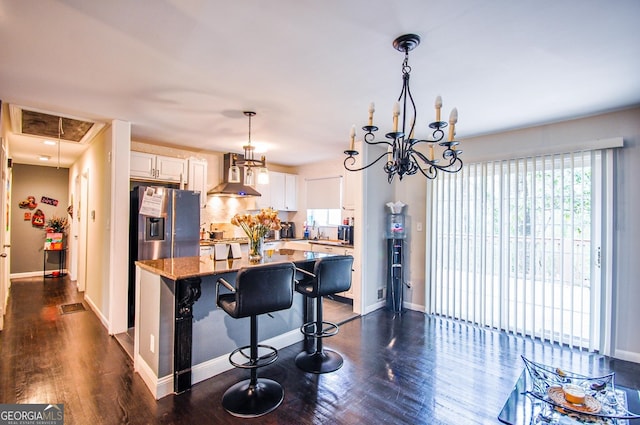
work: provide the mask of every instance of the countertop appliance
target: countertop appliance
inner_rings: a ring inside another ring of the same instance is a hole
[[[353,245],[354,243],[354,226],[350,225],[339,225],[338,228],[338,240],[342,241],[344,244]]]
[[[281,222],[280,238],[283,239],[291,239],[295,238],[295,223],[293,222]]]
[[[135,261],[165,258],[199,256],[200,230],[199,232],[200,215],[199,192],[158,187],[148,186],[146,187],[134,187],[130,193],[129,287],[129,327],[133,327],[135,299]]]

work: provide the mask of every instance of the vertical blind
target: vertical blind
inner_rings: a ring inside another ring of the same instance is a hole
[[[602,226],[606,221],[594,203],[602,194],[602,150],[567,154],[559,154],[465,165],[461,172],[454,174],[443,173],[430,184],[430,225],[427,304],[428,312],[518,334],[591,350],[600,350],[600,306],[601,282],[600,263]]]

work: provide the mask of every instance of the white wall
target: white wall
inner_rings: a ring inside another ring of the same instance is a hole
[[[87,228],[86,252],[71,256],[86,264],[85,298],[110,333],[126,331],[126,289],[128,285],[127,271],[128,257],[128,218],[129,192],[128,185],[129,165],[130,123],[116,120],[95,137],[86,151],[72,166],[69,171],[69,186],[74,202],[74,220],[78,220],[78,214],[86,210]],[[83,174],[88,183],[88,196],[84,198],[77,192],[76,178],[82,178]],[[125,323],[124,328],[113,329],[113,323]],[[86,208],[81,208],[78,204],[79,199],[86,203]],[[115,312],[123,310],[122,317],[114,317]],[[81,275],[85,267],[78,267]],[[124,298],[122,298],[123,286],[124,284]]]
[[[107,153],[110,146],[111,128],[107,127],[93,139],[90,146],[81,157],[71,167],[69,173],[69,183],[74,201],[74,219],[87,212],[87,236],[86,252],[81,254],[77,257],[80,262],[86,261],[87,278],[85,284],[85,298],[106,327],[108,322],[109,296],[108,298],[109,255],[110,249],[108,236],[105,229],[109,220],[111,200],[110,169],[105,164],[108,158]],[[83,199],[81,194],[76,192],[75,180],[82,177],[83,173],[88,183],[88,197]],[[86,204],[82,211],[78,208],[78,202]],[[78,269],[82,275],[84,269],[81,265]]]

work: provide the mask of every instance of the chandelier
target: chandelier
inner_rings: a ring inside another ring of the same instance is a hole
[[[455,147],[460,143],[454,140],[458,115],[456,107],[452,109],[448,123],[440,119],[442,100],[439,95],[435,102],[436,116],[435,121],[429,124],[429,128],[433,130],[429,140],[416,138],[414,132],[417,121],[417,113],[409,83],[411,68],[408,62],[409,52],[419,45],[420,37],[415,34],[406,34],[395,39],[393,45],[396,50],[404,52],[405,56],[402,66],[402,76],[403,82],[402,89],[393,109],[393,130],[385,135],[391,141],[376,141],[374,133],[379,129],[373,124],[374,102],[369,105],[368,125],[361,127],[365,131],[364,142],[370,145],[387,145],[387,153],[383,152],[379,157],[369,164],[359,168],[354,168],[355,163],[358,152],[355,148],[355,126],[351,128],[349,149],[344,151],[347,156],[344,161],[344,167],[349,171],[360,171],[370,167],[377,163],[386,155],[386,162],[383,167],[384,171],[388,174],[388,180],[390,184],[396,174],[401,181],[404,175],[412,175],[420,171],[426,178],[435,179],[439,171],[454,173],[461,170],[463,163],[459,156],[463,152]],[[437,144],[443,148],[442,156],[443,162],[435,158],[433,146]],[[429,151],[428,155],[416,149],[420,146],[429,146]],[[444,129],[449,125],[448,140],[444,141]],[[403,117],[399,118],[401,105]],[[399,120],[402,126],[399,131]],[[408,124],[407,118],[412,119]]]
[[[228,179],[230,183],[240,183],[240,166],[244,167],[244,184],[248,186],[255,186],[256,180],[254,169],[257,169],[257,182],[261,184],[267,184],[269,179],[266,163],[266,158],[263,154],[259,160],[255,158],[255,148],[251,143],[251,118],[256,115],[256,112],[250,111],[244,111],[243,114],[249,118],[248,135],[248,140],[247,144],[243,146],[244,152],[243,158],[238,158],[238,155],[233,155]]]

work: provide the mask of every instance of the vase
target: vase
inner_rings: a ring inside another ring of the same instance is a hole
[[[263,255],[263,245],[264,237],[260,237],[256,238],[249,238],[249,262],[261,262]]]

